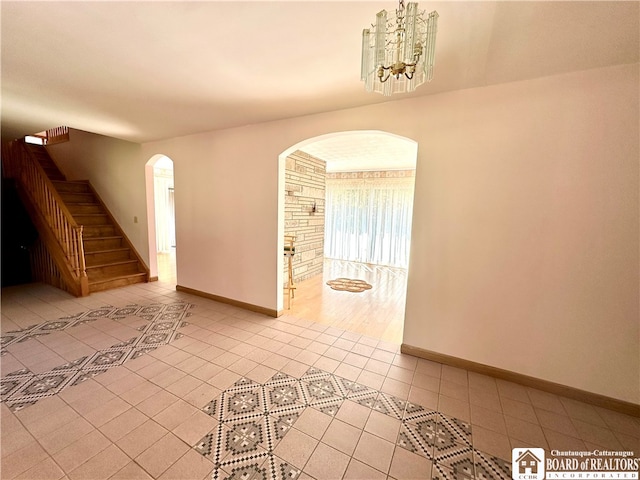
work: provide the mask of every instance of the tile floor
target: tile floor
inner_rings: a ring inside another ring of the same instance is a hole
[[[292,316],[275,319],[175,291],[170,282],[158,282],[99,293],[79,300],[49,286],[35,285],[2,289],[1,479],[198,479],[389,479],[510,478],[511,447],[542,447],[546,449],[624,449],[640,451],[640,421],[635,418],[507,382],[401,354],[398,345]]]

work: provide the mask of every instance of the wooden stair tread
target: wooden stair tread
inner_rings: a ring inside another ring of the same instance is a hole
[[[89,280],[89,285],[103,284],[109,282],[116,281],[124,279],[137,278],[141,278],[146,277],[146,273],[142,272],[137,273],[125,274],[122,275],[109,277],[105,277]]]
[[[146,273],[142,272],[137,273],[123,274],[118,276],[102,277],[93,279],[89,279],[89,285],[102,284],[107,283],[111,281],[115,281],[125,279],[142,277],[146,277]]]
[[[108,240],[112,240],[116,238],[122,238],[122,235],[103,235],[99,237],[88,237],[92,240],[102,240],[100,239]]]
[[[97,250],[93,250],[89,252],[84,252],[86,253],[93,254],[108,253],[122,251],[126,251],[131,250],[127,247],[117,247],[119,248],[114,248]]]
[[[106,236],[100,234],[100,229],[111,229],[115,232],[115,226],[112,224],[104,224],[96,225],[86,224],[82,226],[84,227],[84,232],[85,236],[92,238]],[[95,235],[91,235],[90,231],[96,234]],[[110,233],[109,231],[104,233]],[[111,235],[106,235],[109,236]]]
[[[129,259],[125,260],[118,260],[102,264],[97,265],[87,266],[86,267],[87,270],[92,269],[102,268],[104,267],[122,265],[134,263],[138,263],[139,262],[135,259]]]

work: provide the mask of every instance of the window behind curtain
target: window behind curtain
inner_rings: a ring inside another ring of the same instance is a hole
[[[348,174],[337,174],[333,176],[353,178],[327,178],[326,185],[325,236],[325,256],[330,258],[406,268],[408,265],[410,242],[414,187],[413,171],[410,176],[402,176],[397,172],[361,172]]]

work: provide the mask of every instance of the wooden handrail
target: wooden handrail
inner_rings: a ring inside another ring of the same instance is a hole
[[[73,218],[53,184],[44,171],[40,164],[32,156],[26,147],[23,141],[16,140],[7,145],[3,145],[3,164],[6,176],[16,178],[19,182],[22,189],[26,194],[45,220],[55,237],[75,277],[80,281],[81,277],[87,277],[84,254],[82,228]]]

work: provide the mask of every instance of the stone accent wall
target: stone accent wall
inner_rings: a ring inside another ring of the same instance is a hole
[[[285,185],[285,235],[296,235],[296,254],[293,259],[294,284],[298,282],[322,273],[324,253],[325,197],[326,162],[301,151],[297,151],[286,158]],[[285,284],[288,278],[288,262],[285,256],[284,269]],[[315,203],[315,212],[312,211]]]

